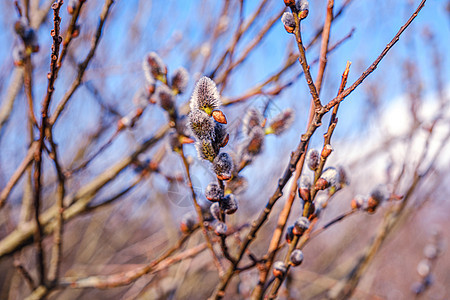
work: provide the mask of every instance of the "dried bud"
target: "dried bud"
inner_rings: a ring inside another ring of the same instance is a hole
[[[254,127],[262,127],[263,124],[265,120],[263,115],[257,110],[253,108],[249,110],[248,110],[246,114],[243,119],[243,123],[242,128],[243,133],[248,136],[250,135]]]
[[[372,191],[369,197],[367,202],[367,206],[366,210],[370,213],[374,213],[378,206],[383,202],[388,200],[389,198],[389,193],[386,186],[384,185],[377,185]]]
[[[367,198],[365,196],[361,195],[357,195],[352,199],[351,204],[352,209],[364,209],[364,207],[367,202]]]
[[[291,109],[286,109],[286,110],[282,112],[273,118],[268,126],[265,131],[266,134],[271,134],[280,135],[290,127],[294,120],[295,114],[294,116],[294,111]]]
[[[321,176],[317,181],[315,186],[316,190],[323,190],[329,187],[334,188],[334,189],[338,188],[339,178],[339,174],[336,169],[332,167],[329,167],[323,171]]]
[[[273,265],[273,275],[276,277],[280,277],[284,276],[284,275],[287,270],[286,266],[285,265],[282,261],[276,261]]]
[[[207,160],[213,162],[218,153],[218,152],[212,144],[210,140],[203,139],[201,140],[196,142],[195,145],[199,158]]]
[[[218,146],[220,148],[225,147],[227,144],[229,139],[229,135],[227,132],[226,128],[223,124],[216,122],[215,121],[215,125],[214,129],[215,135],[214,144]]]
[[[297,249],[291,253],[290,260],[293,266],[297,266],[301,264],[302,263],[304,258],[303,253],[301,250]]]
[[[296,26],[294,17],[292,13],[290,12],[284,12],[284,14],[282,16],[281,20],[284,25],[284,27],[288,33],[294,33],[295,27]]]
[[[306,163],[309,168],[314,171],[316,170],[319,165],[319,158],[320,158],[318,150],[314,149],[310,149],[307,153],[306,158]]]
[[[212,116],[216,122],[223,124],[227,124],[227,120],[223,112],[219,110],[215,110],[212,112]]]
[[[228,180],[231,178],[232,174],[233,163],[231,157],[226,153],[221,153],[214,159],[212,168],[216,175],[219,180]]]
[[[197,139],[203,139],[214,140],[215,136],[215,124],[214,120],[209,117],[204,111],[198,110],[192,110],[189,114],[189,126]]]
[[[160,81],[166,84],[166,80],[167,68],[162,60],[157,53],[153,52],[149,52],[145,57],[143,63],[143,68],[148,84],[153,83],[155,79]]]
[[[188,213],[183,216],[181,221],[180,228],[183,233],[188,233],[192,231],[195,227],[197,224],[197,219],[195,215],[191,212],[192,213]]]
[[[224,192],[222,188],[216,183],[209,183],[205,190],[205,196],[209,201],[216,202],[221,200],[224,196]]]
[[[302,175],[299,179],[298,188],[298,193],[300,198],[306,202],[309,202],[310,200],[310,193],[311,183],[311,179],[310,177],[306,175]]]
[[[209,115],[211,115],[214,110],[218,109],[221,103],[220,96],[215,83],[216,82],[205,76],[200,78],[195,87],[190,102],[190,107],[191,111],[201,109]]]
[[[219,203],[222,210],[224,212],[227,214],[233,214],[237,211],[238,207],[238,204],[236,198],[233,194],[229,194],[225,196]]]
[[[309,12],[309,2],[306,0],[297,0],[296,3],[296,7],[298,12],[298,16],[300,20],[301,20],[307,17]]]
[[[310,226],[310,222],[308,219],[308,218],[301,216],[303,217],[298,218],[294,224],[293,232],[295,236],[296,235],[301,236],[309,227]]]
[[[225,235],[227,231],[227,225],[223,222],[217,222],[215,226],[215,234],[220,236],[221,235]]]
[[[213,217],[217,220],[220,220],[221,218],[221,211],[220,206],[218,202],[214,202],[210,207],[210,212]]]
[[[253,155],[255,155],[259,154],[262,150],[264,143],[264,131],[259,127],[254,127],[250,133],[246,150]]]
[[[294,237],[294,233],[293,232],[294,226],[289,226],[286,231],[285,238],[287,243],[290,244],[292,241]]]
[[[333,150],[332,146],[330,144],[326,144],[323,148],[322,151],[321,156],[324,160],[325,159],[330,155]]]
[[[179,94],[183,93],[186,89],[189,79],[189,75],[186,69],[182,67],[181,67],[174,71],[174,73],[171,81],[172,83],[172,90],[173,90],[175,94]]]
[[[164,84],[157,87],[155,92],[156,100],[157,98],[157,103],[165,110],[169,112],[173,111],[175,107],[174,94],[173,96],[172,90],[166,85]]]

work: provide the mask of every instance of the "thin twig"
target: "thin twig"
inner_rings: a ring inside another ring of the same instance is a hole
[[[399,41],[401,35],[417,16],[420,11],[424,7],[426,0],[422,0],[421,2],[415,11],[403,26],[399,30],[391,41],[387,45],[385,48],[368,69],[367,69],[363,73],[350,87],[346,89],[339,95],[330,101],[321,109],[321,113],[323,112],[327,112],[338,103],[342,101],[362,83],[377,67],[381,61],[395,44]]]
[[[317,218],[315,218],[311,225],[309,229],[300,239],[297,237],[294,238],[285,257],[285,264],[288,266],[284,276],[276,278],[269,297],[270,298],[276,297],[279,289],[289,270],[289,265],[288,265],[292,251],[296,249],[298,242],[301,242],[301,248],[308,239],[309,241],[309,234],[313,228],[315,223],[317,222]],[[316,181],[320,175],[326,162],[326,157],[321,156],[318,168],[315,172],[315,180],[311,188],[311,196],[310,201],[306,201],[304,205],[303,212],[303,216],[309,218],[311,217],[310,205],[314,200],[316,195],[316,191],[314,187]],[[339,89],[338,94],[342,92],[346,85],[350,66],[350,62],[348,62],[342,76],[341,83]],[[335,121],[333,121],[328,128],[328,130],[324,137],[324,146],[330,143],[331,137],[333,132],[336,125]],[[311,104],[311,110],[315,109],[312,102]]]
[[[59,271],[61,262],[62,252],[63,239],[64,219],[63,215],[64,209],[64,205],[63,201],[65,196],[65,178],[62,167],[59,161],[57,151],[57,146],[53,140],[53,137],[51,129],[49,129],[48,139],[50,143],[51,147],[51,151],[50,156],[54,163],[57,174],[58,180],[58,185],[56,201],[55,205],[57,212],[55,220],[56,220],[56,226],[54,231],[53,242],[52,257],[50,262],[49,273],[49,281],[55,284],[59,277]]]
[[[259,5],[255,12],[252,15],[247,22],[243,23],[242,23],[238,26],[238,30],[234,33],[233,40],[231,44],[223,54],[218,61],[216,65],[216,67],[209,76],[210,78],[214,78],[216,74],[225,61],[225,60],[228,56],[233,54],[238,43],[243,34],[252,26],[257,18],[260,14],[267,2],[267,0],[262,0]]]
[[[197,200],[194,188],[191,179],[189,162],[187,160],[185,156],[182,147],[180,150],[180,155],[182,159],[185,168],[187,179],[187,183],[191,191],[191,194],[197,214],[198,220],[208,247],[211,252],[213,259],[214,263],[219,271],[219,275],[223,273],[223,268],[213,248],[213,246],[204,223],[205,221],[202,209]]]
[[[322,38],[320,53],[320,59],[318,72],[316,80],[317,93],[320,95],[324,74],[327,62],[327,57],[331,26],[333,20],[333,16],[334,0],[328,0],[327,6],[327,10],[325,22],[323,27]]]
[[[309,240],[318,235],[333,225],[339,222],[358,211],[353,209],[339,216],[328,222],[328,223],[311,233],[310,238]]]
[[[32,277],[17,257],[14,260],[14,266],[17,270],[23,277],[25,281],[31,289],[32,290],[34,290],[36,287],[35,283]]]
[[[48,111],[51,99],[54,89],[54,82],[56,78],[56,64],[59,53],[59,46],[61,42],[61,38],[59,34],[61,20],[59,16],[59,11],[62,4],[62,0],[59,0],[52,5],[53,13],[54,17],[53,18],[54,28],[51,35],[53,39],[50,68],[50,72],[48,75],[48,83],[46,95],[42,103],[41,114],[41,123],[39,129],[39,136],[38,145],[36,150],[34,159],[35,163],[34,170],[34,219],[36,226],[35,237],[37,261],[38,268],[39,282],[40,285],[46,285],[45,268],[45,263],[44,252],[42,243],[43,235],[43,231],[40,220],[41,192],[42,162],[42,154],[44,147],[44,142],[48,119]]]
[[[317,110],[322,107],[322,106],[316,85],[314,83],[310,72],[310,68],[307,61],[305,50],[302,39],[301,30],[300,28],[301,22],[299,18],[296,9],[292,10],[296,26],[294,32],[300,56],[299,57],[299,61],[303,69],[304,75],[312,97],[315,105],[315,110]]]
[[[85,2],[86,1],[78,1],[75,9],[72,14],[72,18],[71,19],[62,44],[62,48],[61,53],[57,64],[58,70],[58,72],[61,67],[61,65],[67,53],[68,48],[71,42],[74,37],[74,33],[76,29],[76,24],[80,14],[81,10],[82,7]]]
[[[76,79],[72,83],[72,84],[59,103],[49,122],[50,126],[54,126],[54,125],[70,99],[74,93],[78,88],[82,82],[83,76],[91,60],[94,56],[100,40],[102,34],[102,30],[110,11],[111,6],[115,2],[112,0],[106,0],[100,15],[100,20],[96,31],[89,51],[85,59],[78,66],[78,71]]]
[[[263,91],[263,88],[273,82],[277,82],[281,76],[291,67],[294,65],[298,58],[298,55],[290,55],[282,69],[273,75],[271,75],[268,79],[245,92],[241,95],[234,98],[228,99],[227,98],[223,99],[223,105],[225,106],[233,104],[244,101],[252,97],[259,95],[277,95],[281,92],[286,88],[292,85],[304,74],[302,70],[285,83],[276,87],[271,90],[267,91]],[[347,40],[352,37],[355,30],[353,28],[348,34],[338,41],[332,46],[328,49],[328,53],[331,53],[335,50]],[[316,57],[309,66],[315,66],[319,61],[320,57]],[[307,50],[310,47],[306,47]]]
[[[257,45],[259,45],[263,39],[274,25],[281,17],[284,11],[284,8],[276,15],[270,20],[266,24],[249,44],[238,59],[233,62],[230,59],[230,63],[226,70],[215,80],[217,84],[222,84],[221,91],[223,91],[226,85],[226,81],[231,71],[233,70],[243,62]]]
[[[13,188],[17,183],[33,160],[34,159],[34,155],[36,151],[38,146],[38,142],[33,142],[30,146],[28,150],[27,154],[19,166],[13,174],[8,182],[1,192],[0,197],[0,207],[1,209],[4,205],[9,195]]]
[[[118,174],[135,161],[139,154],[152,147],[164,137],[170,127],[166,125],[160,128],[153,136],[146,140],[135,149],[135,151],[116,164],[111,167],[72,194],[67,194],[64,200],[66,208],[64,212],[64,216],[65,220],[69,219],[85,211],[88,205],[92,200],[97,192],[110,182],[116,178]],[[26,245],[32,242],[32,236],[36,228],[34,223],[27,222],[13,231],[0,241],[0,258],[16,251]],[[46,235],[54,230],[54,218],[57,212],[56,207],[51,207],[41,214],[40,220],[45,229]]]

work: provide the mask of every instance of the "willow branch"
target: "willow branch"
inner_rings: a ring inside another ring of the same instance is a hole
[[[213,246],[204,223],[205,221],[202,209],[197,200],[194,188],[191,180],[189,163],[186,158],[184,154],[182,147],[180,153],[186,173],[189,188],[190,188],[192,197],[197,214],[198,220],[204,236],[207,245],[212,255],[214,263],[219,271],[219,275],[223,273],[223,268],[213,248]]]
[[[415,11],[403,26],[399,30],[391,41],[389,42],[385,48],[372,64],[372,65],[367,68],[363,73],[350,87],[346,89],[339,95],[326,104],[321,110],[321,114],[327,112],[337,104],[341,102],[363,82],[377,67],[381,61],[395,44],[399,41],[401,35],[407,28],[417,16],[420,11],[424,7],[426,0],[422,0],[421,2]]]
[[[103,27],[109,14],[111,6],[115,2],[112,0],[106,0],[100,15],[100,20],[96,31],[92,41],[91,46],[87,55],[85,59],[78,66],[78,71],[76,79],[72,83],[68,90],[65,94],[62,99],[59,103],[49,122],[50,126],[55,126],[54,125],[70,99],[81,83],[85,72],[91,60],[94,56],[99,44],[102,33]]]
[[[4,205],[8,197],[14,186],[15,186],[26,170],[31,164],[38,146],[38,142],[33,142],[28,150],[28,151],[25,157],[19,166],[13,174],[8,182],[1,192],[0,195],[0,207],[1,209]]]
[[[64,201],[66,208],[64,212],[64,220],[70,219],[85,211],[95,194],[107,184],[113,180],[127,167],[136,160],[139,154],[150,148],[163,138],[170,127],[167,125],[159,129],[155,135],[145,141],[133,152],[122,160],[111,167],[95,178],[84,186],[79,189],[73,194],[66,195]],[[0,258],[6,255],[13,253],[19,249],[29,244],[33,241],[32,237],[33,233],[36,229],[35,224],[27,222],[9,234],[0,241]],[[53,206],[41,214],[40,219],[41,223],[44,227],[44,232],[47,234],[53,232],[55,224],[54,219],[57,213],[57,209]]]

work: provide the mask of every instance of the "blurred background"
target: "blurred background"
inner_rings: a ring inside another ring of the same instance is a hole
[[[65,205],[67,209],[82,200],[84,207],[73,210],[64,227],[61,277],[81,278],[93,275],[106,275],[135,269],[154,260],[179,239],[181,218],[194,209],[181,158],[169,148],[163,127],[169,122],[164,110],[156,104],[147,104],[134,126],[118,131],[118,122],[140,108],[139,96],[146,83],[142,63],[147,52],[156,51],[167,66],[169,76],[179,67],[186,68],[190,76],[186,92],[177,96],[176,105],[181,109],[189,100],[196,81],[205,74],[215,80],[222,97],[230,140],[224,151],[234,155],[243,139],[242,118],[251,107],[263,111],[268,121],[287,108],[295,110],[295,121],[281,136],[267,135],[263,152],[240,173],[246,180],[245,188],[238,194],[239,210],[229,218],[229,226],[236,228],[255,219],[271,195],[307,125],[311,97],[297,60],[298,52],[294,37],[286,32],[279,17],[286,8],[283,1],[160,1],[119,1],[113,3],[102,30],[99,43],[82,79],[52,129],[62,167],[67,172]],[[430,285],[420,296],[424,299],[448,299],[450,291],[449,217],[450,149],[447,140],[450,126],[450,1],[427,1],[423,9],[379,66],[339,107],[337,126],[331,141],[333,150],[326,166],[345,166],[351,183],[335,195],[319,217],[318,227],[350,209],[350,203],[355,194],[368,194],[375,185],[385,184],[397,195],[411,194],[399,221],[386,238],[357,286],[353,299],[411,299],[422,277],[417,271],[419,263],[426,257],[425,248],[435,244],[440,253],[431,263]],[[322,104],[335,98],[347,60],[352,62],[348,80],[349,87],[376,58],[417,7],[420,1],[346,1],[334,2],[335,17],[331,28],[329,54],[321,94]],[[304,249],[305,260],[301,267],[293,269],[280,293],[280,299],[322,299],[352,269],[360,255],[376,235],[388,211],[395,203],[387,202],[375,214],[357,213],[331,227],[310,241]],[[18,66],[13,54],[22,41],[14,31],[14,24],[20,17],[14,0],[0,2],[0,189],[4,189],[26,156],[31,142],[39,137],[29,122],[29,107],[23,81],[24,67]],[[209,250],[197,254],[151,272],[124,286],[107,289],[63,287],[50,292],[48,299],[207,299],[219,280]],[[20,262],[33,278],[37,276],[35,254],[32,237],[24,228],[33,223],[31,209],[31,167],[28,167],[9,194],[5,206],[0,209],[0,299],[23,299],[33,291],[16,267]],[[53,24],[51,1],[25,0],[18,4],[36,34],[40,50],[31,55],[33,110],[38,117],[47,87],[52,40],[50,34]],[[84,3],[78,18],[79,36],[73,38],[58,75],[50,108],[52,115],[79,74],[79,64],[88,56],[105,2],[90,0]],[[302,30],[312,74],[315,79],[320,48],[320,31],[324,23],[327,1],[311,1],[308,18],[302,21]],[[206,207],[210,204],[203,196],[204,189],[214,177],[209,164],[199,159],[192,144],[183,147],[191,165],[192,182],[200,203]],[[42,215],[49,211],[55,203],[58,181],[52,160],[45,153],[43,160]],[[259,257],[265,254],[287,193],[273,207],[271,216],[249,249]],[[226,299],[248,298],[259,277],[255,268],[235,276],[227,290]],[[310,148],[321,149],[329,118],[328,114],[310,142]],[[72,19],[66,8],[79,1],[65,1],[61,10],[61,31],[63,38]],[[200,232],[195,232],[179,251],[189,250],[205,242]],[[296,198],[288,224],[292,224],[301,213],[301,202]],[[239,239],[234,237],[227,240],[232,254],[239,246]],[[44,238],[44,250],[50,258],[52,236]],[[276,256],[283,260],[287,247],[283,247]],[[141,172],[153,161],[159,167]],[[132,157],[120,170],[114,168]],[[17,235],[21,242],[11,242]]]

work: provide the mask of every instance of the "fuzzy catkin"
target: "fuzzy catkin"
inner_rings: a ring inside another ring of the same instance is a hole
[[[181,93],[185,92],[189,79],[189,75],[186,69],[182,67],[181,67],[176,70],[175,70],[171,80],[172,85],[172,89],[174,89],[177,93]]]
[[[190,107],[191,111],[197,110],[201,110],[205,112],[209,115],[211,115],[212,111],[220,107],[221,102],[219,93],[216,86],[215,82],[209,78],[205,76],[200,78],[196,85],[190,101]]]
[[[194,109],[189,114],[189,126],[192,132],[197,139],[202,139],[215,140],[215,123],[213,119],[208,116],[205,112],[197,109]]]

